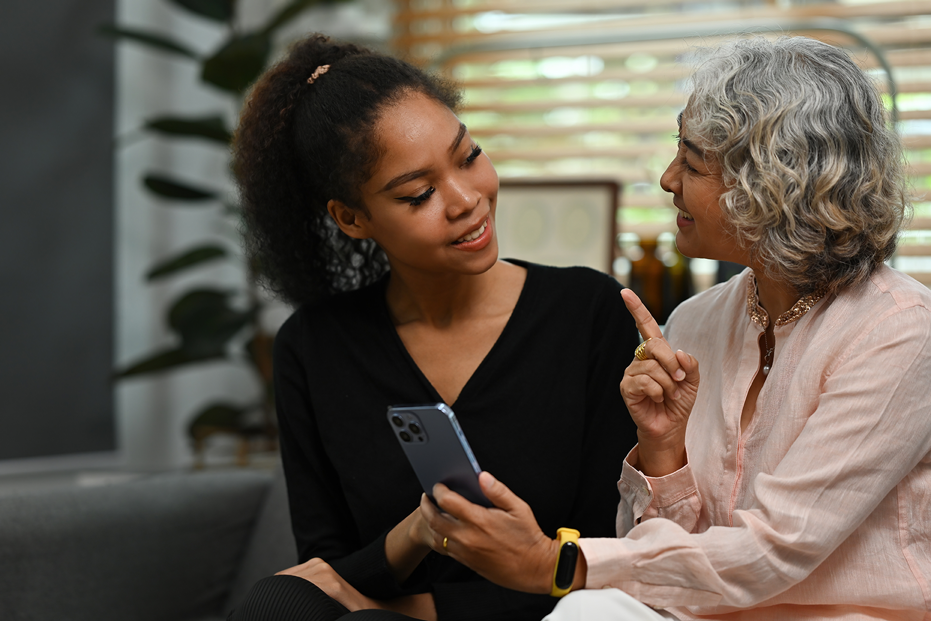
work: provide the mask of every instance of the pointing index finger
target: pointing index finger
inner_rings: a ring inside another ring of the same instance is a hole
[[[628,309],[635,320],[637,328],[644,340],[655,339],[647,355],[657,360],[671,377],[678,382],[685,378],[685,372],[681,367],[676,355],[665,340],[659,326],[649,311],[636,294],[629,289],[622,289],[621,294]]]
[[[652,338],[663,338],[663,335],[657,323],[647,308],[641,301],[639,297],[629,288],[626,288],[621,291],[621,295],[628,310],[635,320],[637,328],[644,340]]]

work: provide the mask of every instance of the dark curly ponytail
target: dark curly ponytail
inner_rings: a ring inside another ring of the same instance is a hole
[[[233,170],[239,186],[243,207],[247,254],[270,289],[292,304],[305,304],[370,283],[386,272],[388,266],[386,257],[372,240],[354,240],[342,234],[325,211],[328,200],[335,199],[366,213],[359,189],[371,176],[379,154],[373,131],[381,110],[411,92],[420,92],[455,110],[461,101],[457,88],[403,61],[351,44],[337,43],[322,35],[312,35],[293,45],[284,59],[260,77],[244,107],[233,145]],[[307,80],[323,65],[331,66],[311,83]]]

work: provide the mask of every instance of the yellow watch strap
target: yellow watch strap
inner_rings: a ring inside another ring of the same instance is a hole
[[[557,532],[557,538],[559,542],[559,549],[554,569],[550,596],[561,597],[571,592],[579,552],[578,543],[580,532],[570,528],[559,528]],[[572,549],[567,552],[567,543]]]

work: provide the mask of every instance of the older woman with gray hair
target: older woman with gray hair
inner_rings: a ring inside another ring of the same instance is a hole
[[[660,181],[679,211],[677,245],[685,255],[736,262],[748,267],[741,274],[685,302],[670,317],[664,335],[636,296],[625,290],[622,295],[644,338],[621,383],[621,392],[638,427],[639,445],[628,454],[619,481],[618,539],[587,539],[567,530],[554,540],[541,533],[526,505],[487,472],[479,477],[496,510],[475,506],[440,485],[434,494],[442,513],[425,501],[421,507],[449,555],[501,585],[533,592],[570,593],[547,619],[755,619],[928,619],[931,603],[931,291],[887,265],[908,212],[899,138],[887,126],[882,102],[869,78],[839,49],[804,38],[738,40],[711,52],[693,76],[693,92],[679,120],[679,151]]]

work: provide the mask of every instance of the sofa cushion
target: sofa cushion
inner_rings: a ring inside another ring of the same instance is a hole
[[[263,505],[238,572],[233,581],[227,607],[231,609],[239,604],[254,584],[260,579],[296,564],[298,558],[296,546],[291,526],[286,484],[283,472],[279,466],[274,481]]]
[[[0,620],[17,621],[57,619],[105,621],[170,621],[223,616],[229,588],[272,478],[270,474],[239,470],[233,471],[157,475],[123,484],[94,488],[63,488],[52,491],[24,492],[0,497]]]

